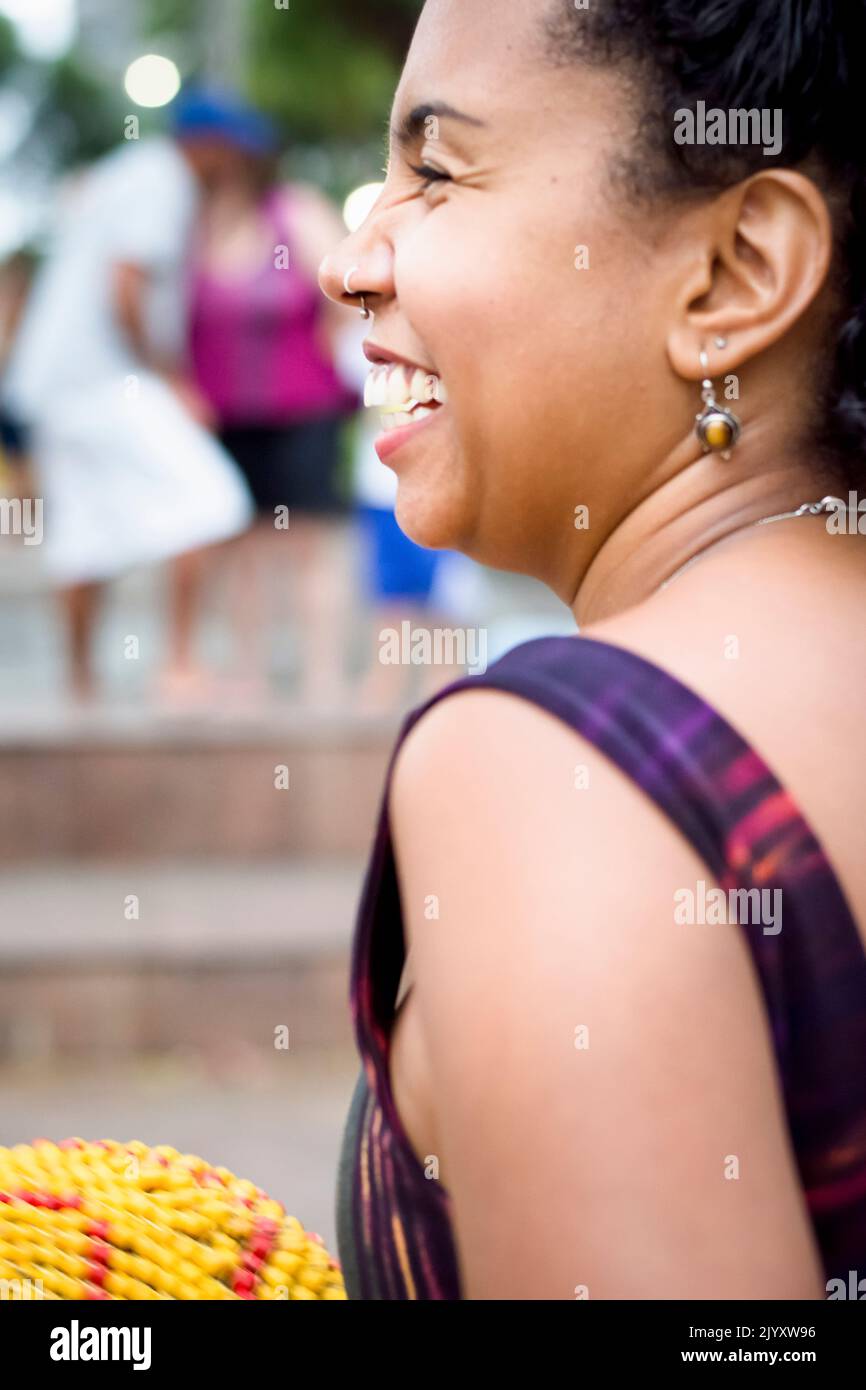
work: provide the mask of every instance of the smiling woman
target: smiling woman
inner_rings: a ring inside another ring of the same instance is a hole
[[[354,942],[351,998],[362,1067],[345,1134],[340,1180],[340,1251],[352,1299],[818,1298],[866,1262],[866,878],[860,829],[866,812],[866,752],[862,737],[866,547],[854,528],[829,527],[834,493],[862,487],[866,415],[866,175],[860,151],[866,2],[825,0],[596,0],[587,10],[563,0],[427,0],[395,99],[388,176],[370,217],[322,264],[321,285],[334,300],[371,310],[369,406],[387,415],[378,452],[398,477],[397,521],[414,540],[542,579],[572,611],[580,635],[524,643],[480,675],[451,685],[406,719],[391,762]],[[735,142],[684,141],[682,112],[768,113],[726,124]],[[774,905],[770,924],[749,912],[710,926],[679,907],[701,897]]]

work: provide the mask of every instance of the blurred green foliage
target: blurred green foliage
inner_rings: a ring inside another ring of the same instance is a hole
[[[166,32],[177,33],[189,33],[199,27],[205,15],[205,6],[202,0],[142,0],[141,6],[143,13],[141,28],[142,33],[151,36]],[[260,0],[234,0],[246,6],[260,2]]]
[[[291,0],[288,10],[254,0],[249,15],[248,94],[286,125],[292,135],[301,139],[334,138],[362,142],[383,132],[403,58],[421,8],[421,0]]]
[[[214,28],[225,23],[231,39],[238,35],[238,52],[229,54],[229,73],[221,76],[272,115],[281,127],[298,168],[340,194],[357,179],[379,174],[388,114],[399,70],[424,0],[124,0],[134,11],[142,46],[179,55],[185,80],[213,79],[209,66]],[[18,53],[13,27],[0,16],[0,76],[13,79],[19,71],[37,95],[32,140],[56,168],[94,159],[118,142],[129,103],[122,90],[122,72],[108,74],[85,48],[77,47],[59,60],[45,65]],[[143,134],[164,124],[166,112],[138,111]],[[36,83],[26,77],[39,69]]]
[[[381,132],[397,79],[423,0],[230,0],[240,8],[240,30],[245,51],[238,55],[239,69],[235,78],[247,95],[280,121],[290,135],[302,140],[342,139],[362,142]],[[211,0],[138,0],[142,7],[142,34],[154,39],[167,35],[183,38],[191,55],[196,54],[196,41],[211,25],[220,23],[220,7]],[[199,55],[204,58],[204,45],[198,43]],[[187,76],[201,75],[195,67]]]
[[[14,28],[9,20],[0,15],[0,76],[5,75],[17,59],[17,47]]]
[[[42,142],[52,148],[56,161],[63,165],[75,164],[96,158],[117,142],[128,105],[119,86],[109,87],[88,69],[73,52],[52,64],[47,73],[36,124]]]

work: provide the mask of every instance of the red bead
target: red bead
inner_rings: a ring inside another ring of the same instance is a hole
[[[105,1243],[98,1241],[93,1241],[89,1250],[88,1254],[91,1260],[99,1262],[103,1264],[107,1263],[110,1256],[112,1247]]]
[[[106,1221],[95,1221],[89,1224],[85,1232],[86,1235],[95,1239],[107,1239],[109,1235],[109,1223]]]
[[[234,1292],[241,1294],[249,1292],[252,1288],[255,1282],[254,1275],[249,1271],[245,1269],[240,1269],[235,1271],[232,1281],[232,1288]]]
[[[86,1271],[85,1276],[90,1283],[97,1286],[102,1286],[107,1275],[107,1267],[103,1264],[93,1262],[89,1262],[86,1266]]]

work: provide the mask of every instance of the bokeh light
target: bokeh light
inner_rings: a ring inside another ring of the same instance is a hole
[[[175,63],[166,57],[155,54],[147,54],[133,61],[126,70],[123,87],[133,102],[140,106],[154,108],[166,105],[176,96],[181,84],[180,74]]]
[[[351,192],[346,199],[343,208],[343,215],[344,221],[349,231],[353,232],[363,224],[378,198],[383,186],[382,182],[364,184]]]

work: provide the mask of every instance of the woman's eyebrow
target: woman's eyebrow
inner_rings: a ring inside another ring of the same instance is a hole
[[[432,117],[453,119],[473,126],[482,127],[486,124],[479,119],[458,110],[444,102],[430,102],[418,105],[406,114],[401,121],[392,128],[392,140],[399,146],[411,145],[425,129],[427,121]]]

